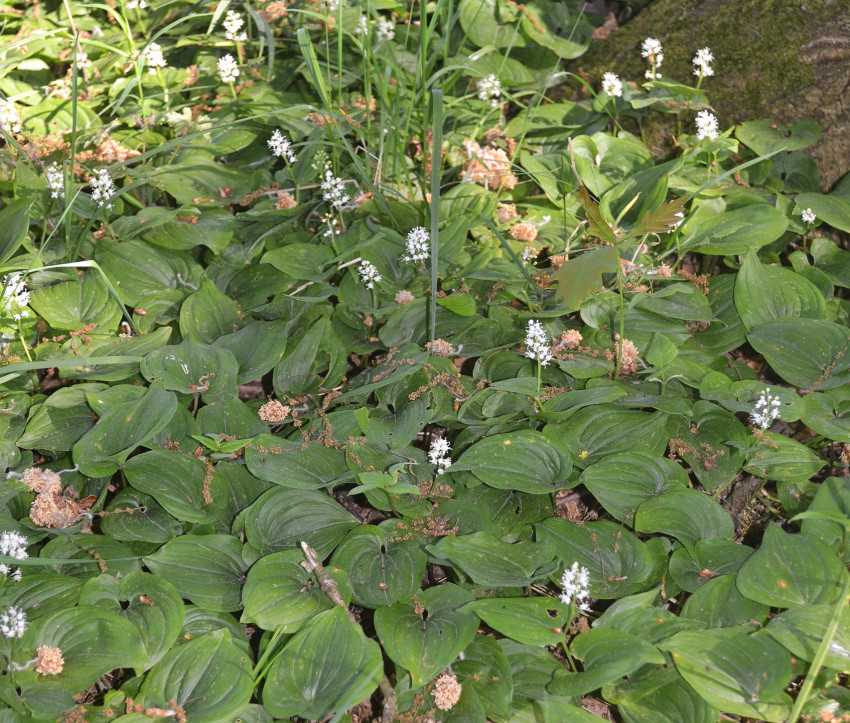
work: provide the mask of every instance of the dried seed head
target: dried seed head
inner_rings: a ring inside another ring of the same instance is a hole
[[[538,235],[538,230],[533,224],[527,223],[518,223],[511,227],[509,232],[512,237],[516,240],[528,242],[534,241]]]
[[[40,493],[53,487],[61,488],[61,479],[59,475],[51,470],[47,469],[34,468],[26,469],[22,476],[22,482],[26,484],[33,492]]]
[[[275,423],[283,422],[291,412],[291,408],[282,404],[277,400],[272,400],[262,405],[258,412],[259,418],[264,421]]]
[[[437,679],[433,693],[435,704],[438,709],[446,711],[452,709],[454,705],[458,702],[462,692],[462,686],[452,674],[443,674]]]
[[[35,670],[38,674],[45,675],[56,675],[62,672],[64,664],[61,648],[42,645],[37,648],[37,659],[35,665]]]

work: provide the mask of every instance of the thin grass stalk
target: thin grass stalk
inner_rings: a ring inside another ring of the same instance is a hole
[[[431,218],[431,266],[430,333],[431,349],[433,350],[436,337],[436,315],[439,232],[440,183],[442,159],[441,155],[442,135],[442,106],[443,100],[442,89],[432,89],[432,128],[431,171],[431,200],[430,204]]]

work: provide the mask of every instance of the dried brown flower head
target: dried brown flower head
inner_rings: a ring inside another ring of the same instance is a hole
[[[489,189],[495,190],[500,188],[513,189],[518,181],[517,177],[511,173],[510,161],[505,151],[499,148],[483,148],[476,142],[468,140],[463,143],[469,159],[464,167],[465,177],[484,186]]]
[[[277,210],[286,210],[294,208],[297,204],[296,199],[287,191],[279,191],[276,206]]]
[[[452,709],[459,699],[462,691],[462,686],[452,674],[444,674],[437,678],[433,694],[435,704],[438,709],[446,711]]]
[[[42,645],[37,648],[37,659],[35,665],[35,672],[42,675],[56,675],[62,672],[64,664],[61,648]]]
[[[527,223],[518,223],[511,227],[509,232],[512,238],[519,241],[530,242],[535,240],[538,235],[538,230],[533,224]]]
[[[498,218],[500,223],[504,223],[513,218],[518,216],[515,204],[500,203],[498,210]]]
[[[26,484],[34,492],[41,493],[49,489],[56,488],[57,492],[61,489],[61,479],[58,474],[49,469],[31,468],[25,471],[22,476],[22,482]]]
[[[431,342],[426,343],[426,347],[436,356],[448,357],[457,355],[461,351],[462,347],[456,348],[450,343],[442,339],[435,339],[432,346]]]
[[[274,423],[284,422],[291,412],[291,408],[282,404],[277,400],[271,400],[261,406],[258,412],[259,418],[264,421]]]
[[[400,305],[398,306],[403,306],[411,302],[415,299],[414,295],[410,292],[406,290],[401,290],[395,294],[395,301]]]

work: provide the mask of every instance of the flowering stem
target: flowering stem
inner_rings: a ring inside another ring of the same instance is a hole
[[[22,344],[27,357],[30,362],[33,361],[31,356],[29,350],[28,346],[24,338],[23,333],[21,321],[22,320],[18,319],[18,334]]]
[[[542,412],[542,403],[540,395],[541,387],[542,366],[538,353],[537,374],[537,385],[536,400],[539,408]]]
[[[615,380],[619,380],[623,352],[624,328],[625,324],[624,293],[624,278],[622,266],[618,258],[618,287],[620,302],[619,325],[619,339],[617,342],[617,356],[616,367],[614,373]]]
[[[237,95],[235,89],[235,87],[233,81],[230,81],[228,84],[232,93],[234,100],[237,100]]]
[[[430,333],[431,349],[433,349],[436,338],[437,283],[438,263],[439,213],[442,133],[442,109],[443,97],[441,88],[433,88],[432,93],[432,117],[431,182],[430,222],[431,230],[430,268],[431,274],[430,325]]]

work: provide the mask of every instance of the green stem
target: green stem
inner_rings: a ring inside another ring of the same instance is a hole
[[[624,281],[622,266],[618,257],[618,287],[620,304],[619,323],[619,339],[617,342],[617,361],[614,376],[615,380],[619,380],[623,352],[625,311],[624,304],[624,291],[623,287]]]
[[[440,185],[442,157],[441,159],[442,131],[442,108],[443,100],[442,89],[434,88],[432,92],[432,118],[431,181],[430,223],[431,227],[431,257],[430,261],[431,283],[430,316],[430,335],[431,347],[433,350],[436,337],[437,278],[438,270]]]

